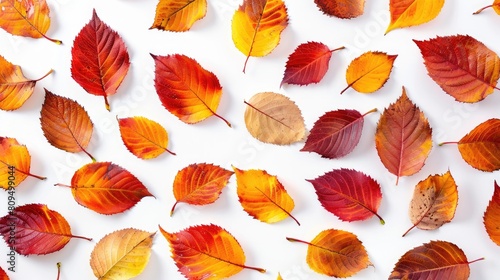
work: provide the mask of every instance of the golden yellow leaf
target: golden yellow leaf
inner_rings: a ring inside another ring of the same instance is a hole
[[[181,32],[189,30],[195,22],[205,17],[207,10],[207,0],[160,0],[156,8],[156,13],[154,22],[151,29],[155,28],[161,30]]]
[[[445,0],[390,0],[390,7],[391,21],[386,31],[386,34],[392,30],[399,28],[408,27],[422,24],[430,21],[437,17],[444,5]]]

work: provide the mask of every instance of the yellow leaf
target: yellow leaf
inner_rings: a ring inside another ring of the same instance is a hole
[[[430,21],[437,17],[444,5],[445,0],[390,0],[390,7],[391,21],[386,31],[386,34],[392,30],[399,28],[408,27],[422,24]]]
[[[155,28],[161,30],[180,32],[189,30],[195,22],[205,17],[207,10],[207,4],[206,0],[160,0],[156,8],[156,13],[154,22],[151,29]]]

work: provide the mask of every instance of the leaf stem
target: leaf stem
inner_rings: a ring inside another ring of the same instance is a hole
[[[213,111],[213,115],[219,118],[225,122],[229,127],[233,127],[232,126],[226,119],[214,112]]]
[[[61,263],[59,262],[56,263],[57,269],[57,279],[55,280],[59,280],[60,279],[61,269]]]
[[[485,260],[485,258],[483,257],[469,262],[467,263],[470,264],[471,264],[476,262]]]
[[[52,70],[51,68],[50,71],[48,71],[45,75],[38,79],[32,81],[37,82],[45,78],[50,75],[50,74],[54,72],[53,68]]]
[[[64,187],[69,188],[74,188],[72,186],[64,184],[59,183],[55,183],[57,184],[54,184],[54,186]]]
[[[343,46],[332,50],[330,50],[330,53],[332,53],[339,50],[345,49],[345,46]]]
[[[362,117],[364,117],[369,114],[372,113],[379,111],[377,110],[379,109],[375,108],[371,110],[362,115]]]
[[[375,216],[377,216],[379,218],[381,225],[385,225],[385,221],[378,213],[374,212]]]
[[[110,106],[106,95],[104,95],[105,105],[106,108],[109,112],[110,110]]]
[[[348,84],[346,88],[343,89],[340,93],[341,95],[352,86],[352,84]]]
[[[171,151],[166,148],[164,148],[164,150],[172,155],[176,156],[175,155],[177,154]]]
[[[170,212],[170,216],[172,217],[174,211],[176,206],[177,205],[179,201],[176,201],[173,206]]]
[[[402,236],[403,237],[405,237],[410,231],[416,227],[416,224],[415,224],[407,230]]]
[[[75,235],[70,235],[69,237],[73,238],[82,239],[89,241],[90,241],[94,240],[91,238]]]
[[[286,237],[287,240],[291,242],[296,242],[303,243],[309,245],[313,245],[309,242],[308,242],[301,240],[289,237]]]
[[[92,162],[95,163],[96,161],[96,159],[88,152],[82,147],[82,151],[91,158]]]
[[[30,176],[36,178],[40,180],[46,180],[47,178],[45,177],[33,174],[29,173],[31,172],[26,172],[21,170],[16,167],[13,168],[17,169],[15,170],[25,175]]]
[[[265,273],[266,271],[266,270],[262,268],[254,267],[243,265],[238,264],[234,263],[231,263],[242,268],[247,269],[255,270],[261,273]]]
[[[494,5],[490,5],[486,6],[480,9],[473,13],[473,15],[479,14],[480,13],[484,10],[488,8],[494,7],[492,6]]]
[[[440,146],[448,144],[458,144],[458,142],[452,142],[454,141],[450,142],[443,142],[438,144],[438,146]]]
[[[58,45],[61,45],[63,42],[60,40],[51,38],[40,32],[41,35],[46,39]]]

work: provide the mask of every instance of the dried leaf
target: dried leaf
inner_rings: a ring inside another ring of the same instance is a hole
[[[49,38],[45,35],[50,26],[50,10],[45,0],[25,0],[21,1],[17,0],[4,0],[0,2],[0,27],[11,34],[16,35],[35,38],[45,38],[57,44],[62,44],[62,41]]]
[[[71,73],[74,80],[86,91],[91,94],[104,97],[106,109],[110,110],[108,96],[115,94],[126,75],[130,66],[129,55],[123,39],[97,16],[95,9],[94,9],[92,18],[88,24],[84,26],[75,39],[72,49]]]
[[[432,131],[427,119],[423,113],[406,95],[406,90],[403,88],[402,96],[394,103],[384,110],[378,123],[375,137],[376,147],[379,157],[388,171],[397,176],[396,186],[400,177],[413,175],[422,168],[432,148]]]
[[[306,131],[303,117],[300,110],[295,103],[285,96],[281,94],[270,92],[257,93],[247,102],[245,102],[248,106],[245,112],[245,122],[247,129],[251,135],[262,142],[280,145],[288,145],[300,141],[305,137]]]
[[[470,271],[469,264],[483,259],[480,259],[469,262],[463,251],[459,247],[452,243],[444,241],[433,241],[414,248],[403,255],[396,264],[388,279],[442,279],[465,280],[469,278]]]
[[[263,222],[270,223],[276,223],[290,216],[299,225],[301,224],[290,214],[295,205],[293,200],[286,191],[284,187],[275,176],[269,174],[265,171],[261,170],[243,170],[233,167],[236,175],[237,185],[237,194],[240,202],[244,210],[251,216]]]
[[[197,123],[213,115],[221,119],[229,126],[231,126],[229,122],[216,113],[222,93],[222,88],[217,77],[211,72],[205,69],[195,60],[184,55],[174,54],[175,55],[161,56],[152,55],[155,62],[155,87],[160,100],[165,108],[171,113],[176,116],[182,121],[189,124]]]
[[[338,169],[327,173],[315,179],[306,181],[311,183],[315,189],[318,199],[324,208],[335,215],[341,220],[350,222],[369,219],[375,215],[379,218],[381,223],[385,223],[383,219],[377,213],[382,197],[381,188],[377,181],[361,172],[349,169]]]
[[[445,92],[453,97],[458,101],[463,102],[472,103],[480,101],[493,92],[496,87],[500,74],[500,59],[497,54],[488,48],[482,43],[467,35],[457,35],[453,36],[438,37],[427,41],[414,41],[420,49],[429,75]]]
[[[85,150],[91,139],[93,131],[93,124],[88,114],[82,106],[75,101],[67,98],[56,95],[45,89],[45,100],[42,106],[40,119],[41,125],[44,135],[50,144],[57,148],[65,151],[74,153],[82,151],[86,153],[94,162],[95,158]]]
[[[118,119],[119,128],[122,140],[127,149],[138,158],[143,159],[151,159],[157,157],[166,151],[174,156],[175,154],[167,149],[168,143],[168,133],[160,124],[144,117],[137,116],[134,117]]]
[[[391,21],[386,31],[386,34],[392,30],[399,28],[414,26],[429,22],[438,16],[444,4],[445,0],[390,0],[390,7]]]
[[[131,228],[127,228],[110,233],[101,239],[95,246],[91,254],[90,261],[90,265],[94,274],[98,279],[107,280],[126,280],[140,275],[145,268],[149,261],[153,239],[155,233],[151,233],[144,231]]]
[[[319,154],[323,157],[333,159],[342,157],[352,152],[359,142],[361,136],[364,123],[364,118],[367,114],[377,111],[374,109],[362,115],[357,110],[339,110],[327,112],[316,121],[308,137],[304,146],[301,151],[315,152]]]
[[[494,185],[494,192],[484,214],[483,219],[484,224],[487,233],[491,240],[496,244],[500,246],[500,227],[498,226],[500,223],[500,187],[495,180]]]
[[[478,14],[482,12],[484,10],[488,8],[493,8],[495,12],[499,15],[500,15],[500,0],[494,0],[493,4],[486,6],[473,13],[474,14]]]
[[[283,0],[244,0],[235,13],[232,20],[232,38],[235,45],[238,50],[247,56],[243,70],[245,72],[247,62],[250,56],[257,57],[262,57],[267,55],[273,51],[279,43],[280,39],[281,33],[288,25],[288,16],[286,7]]]
[[[8,246],[19,254],[24,255],[43,255],[55,252],[60,250],[69,242],[71,238],[77,238],[91,240],[91,239],[79,236],[72,235],[70,226],[66,220],[62,215],[42,204],[28,204],[9,209],[9,214],[0,218],[0,232]]]
[[[205,17],[207,10],[207,0],[160,0],[156,8],[156,12],[154,22],[150,29],[157,28],[155,29],[170,31],[181,32],[189,30],[195,22]]]
[[[345,48],[342,47],[332,50],[322,43],[316,42],[308,42],[298,46],[288,58],[283,79],[280,86],[284,84],[307,85],[313,83],[317,83],[321,81],[328,70],[332,52]]]
[[[458,202],[458,192],[456,183],[449,170],[448,172],[442,175],[431,175],[424,180],[419,182],[416,186],[414,192],[413,197],[410,203],[409,213],[410,219],[413,225],[403,236],[404,236],[415,227],[424,230],[431,230],[436,229],[449,222],[453,219]]]
[[[35,84],[53,72],[51,69],[46,75],[36,80],[29,80],[24,77],[20,66],[12,64],[0,55],[0,110],[15,110],[19,108],[30,98],[34,91]]]
[[[244,268],[256,270],[263,273],[265,269],[245,266],[245,257],[244,252],[237,240],[228,232],[219,226],[210,224],[211,225],[203,225],[193,226],[176,233],[169,233],[159,227],[160,231],[169,243],[171,248],[172,257],[180,272],[188,279],[220,279],[227,278],[238,273]]]
[[[346,80],[348,84],[346,88],[341,91],[341,94],[351,87],[357,91],[363,93],[371,93],[376,91],[383,87],[383,86],[388,80],[393,67],[394,62],[398,55],[388,55],[382,52],[366,52],[352,61],[348,67],[346,73]]]
[[[176,201],[171,211],[170,215],[172,215],[177,204],[180,202],[196,205],[205,205],[215,202],[219,197],[222,190],[227,184],[229,179],[233,174],[233,172],[212,164],[200,163],[202,164],[192,164],[184,168],[178,172],[174,180],[173,187],[173,191]]]
[[[120,213],[131,208],[143,198],[147,196],[153,196],[139,180],[135,176],[125,169],[115,164],[108,162],[96,162],[85,165],[75,172],[72,178],[70,187],[73,195],[77,203],[98,213],[107,215]],[[61,184],[55,184],[59,186],[66,186]]]
[[[332,16],[345,19],[349,19],[357,17],[362,15],[364,11],[365,0],[314,0],[314,1],[321,11],[326,14]]]
[[[301,242],[309,245],[307,254],[306,261],[310,268],[318,273],[333,277],[342,278],[353,276],[361,270],[371,265],[368,255],[361,241],[353,234],[347,231],[332,229],[321,231],[311,242],[309,242],[287,237],[287,240],[294,242]]]

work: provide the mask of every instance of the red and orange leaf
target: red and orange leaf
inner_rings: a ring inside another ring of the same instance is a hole
[[[390,0],[390,8],[391,20],[386,32],[386,34],[392,30],[399,28],[414,26],[426,23],[432,20],[438,16],[444,4],[445,0]]]
[[[364,11],[365,0],[314,0],[314,1],[321,11],[326,14],[332,16],[345,19],[349,19],[357,17],[362,15]]]
[[[67,98],[56,95],[45,89],[45,100],[42,106],[40,119],[41,125],[44,135],[50,144],[57,148],[65,151],[74,153],[82,151],[86,153],[94,162],[95,158],[85,150],[91,139],[93,131],[93,124],[88,114],[82,106],[75,101]]]
[[[342,278],[351,277],[363,269],[371,265],[368,255],[365,248],[362,243],[355,234],[346,231],[333,229],[329,229],[321,232],[310,242],[287,237],[288,241],[309,244],[306,259],[307,263],[311,269],[318,273],[333,277]]]
[[[205,205],[215,202],[219,197],[222,190],[227,184],[229,179],[233,174],[233,172],[212,164],[202,163],[200,164],[192,164],[184,168],[178,172],[174,180],[173,187],[173,191],[176,201],[171,211],[171,216],[176,206],[180,202],[196,205]]]
[[[377,213],[382,197],[381,188],[377,181],[361,172],[349,169],[338,169],[327,173],[315,179],[307,181],[311,183],[315,189],[318,199],[324,208],[335,215],[341,220],[350,222],[364,220],[368,219],[375,215],[379,218],[381,223],[385,223],[383,219]]]
[[[0,2],[0,27],[11,34],[16,35],[35,38],[45,38],[57,44],[62,44],[62,41],[49,38],[45,35],[50,26],[50,10],[45,0],[5,0]]]
[[[500,0],[494,0],[493,4],[486,6],[473,13],[474,14],[478,14],[482,12],[484,10],[488,8],[493,8],[495,12],[499,15],[500,15]]]
[[[107,215],[119,213],[129,209],[139,202],[143,198],[149,196],[153,196],[139,180],[135,176],[125,169],[115,164],[108,162],[96,162],[85,165],[75,172],[72,178],[70,187],[73,195],[77,203],[98,213]],[[61,184],[55,184],[59,186],[66,186]]]
[[[70,226],[66,220],[62,215],[42,204],[26,204],[28,205],[18,206],[11,210],[9,208],[9,214],[0,219],[0,233],[9,247],[14,249],[18,254],[25,255],[44,255],[61,250],[72,238],[79,238],[89,240],[91,239],[79,236],[73,236],[71,232]]]
[[[483,219],[484,225],[487,233],[491,240],[496,244],[500,246],[500,226],[499,228],[500,220],[500,187],[495,180],[494,185],[494,192],[484,214]]]
[[[496,87],[500,74],[500,59],[497,54],[471,36],[467,35],[456,35],[452,36],[439,37],[425,41],[414,41],[420,49],[429,75],[445,92],[461,102],[474,103],[482,100],[498,88]]]
[[[170,31],[181,32],[189,30],[195,22],[205,17],[207,10],[207,0],[160,0],[156,8],[156,12],[154,22],[150,29],[157,28],[155,29]]]
[[[10,279],[6,273],[3,269],[4,268],[0,267],[0,280],[10,280]]]
[[[175,154],[167,149],[168,143],[168,133],[160,124],[144,117],[134,117],[118,119],[119,128],[122,140],[127,149],[138,158],[143,159],[151,159],[157,157],[166,151],[174,156]]]
[[[298,46],[288,58],[285,69],[284,76],[280,85],[286,84],[305,85],[313,83],[317,83],[321,81],[328,70],[332,52],[345,48],[343,47],[331,50],[325,44],[317,42],[308,42]]]
[[[283,0],[244,0],[235,13],[232,20],[232,39],[237,49],[247,57],[244,65],[243,72],[245,71],[248,60],[250,56],[257,57],[262,57],[267,55],[273,51],[279,43],[281,34],[288,24],[288,15],[286,7]]]
[[[265,269],[245,266],[246,257],[242,248],[236,239],[228,232],[224,229],[216,225],[211,224],[209,225],[203,225],[193,226],[176,233],[169,233],[159,227],[160,231],[169,243],[173,259],[180,272],[188,279],[220,279],[227,278],[238,273],[244,268],[256,270],[263,273]]]
[[[118,88],[127,74],[130,64],[128,51],[123,40],[116,31],[112,29],[99,18],[94,9],[92,18],[88,24],[84,26],[75,39],[72,49],[71,73],[74,80],[86,91],[91,94],[104,97],[106,109],[110,110],[108,96],[115,94]]]
[[[396,186],[400,177],[413,175],[422,168],[432,148],[432,130],[427,119],[421,110],[407,97],[405,88],[400,98],[383,112],[378,123],[375,138],[377,152],[381,161],[388,171],[397,176]]]
[[[469,264],[482,259],[480,259],[469,262],[463,251],[459,247],[452,243],[444,241],[431,241],[430,243],[426,243],[407,252],[398,260],[389,278],[390,279],[440,279],[466,280],[469,278],[470,270]]]
[[[230,123],[216,113],[222,94],[222,88],[217,77],[211,72],[205,69],[195,60],[184,55],[174,54],[175,55],[161,56],[152,55],[155,62],[155,87],[161,102],[166,109],[185,123],[192,124],[199,122],[213,115],[223,120],[230,127]]]
[[[232,167],[236,175],[237,185],[237,193],[240,203],[245,211],[251,216],[263,222],[270,223],[276,223],[290,216],[299,225],[301,224],[290,214],[295,205],[293,200],[279,181],[276,176],[271,175],[262,170],[242,170]]]
[[[24,77],[21,67],[17,65],[12,64],[0,55],[0,110],[15,110],[19,108],[30,98],[33,93],[36,82],[48,76],[53,71],[51,70],[41,78],[36,80],[29,80]]]
[[[315,152],[323,157],[333,159],[342,157],[352,152],[359,142],[361,136],[364,123],[364,118],[367,114],[377,111],[374,109],[362,115],[357,110],[339,110],[327,112],[317,120],[312,128],[304,146],[300,151]]]

